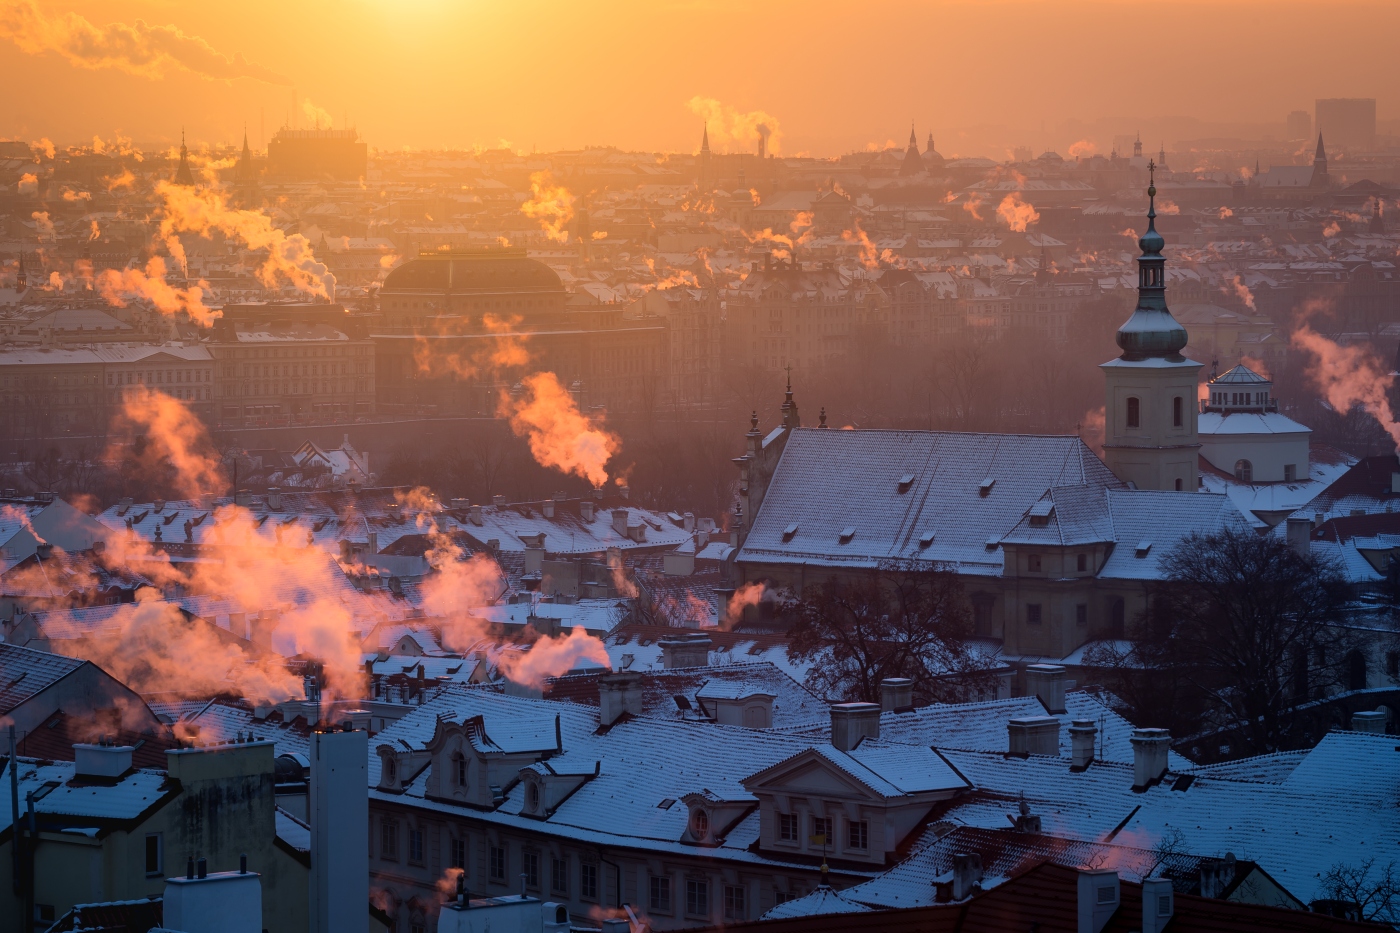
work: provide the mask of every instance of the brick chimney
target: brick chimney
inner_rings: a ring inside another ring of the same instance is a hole
[[[1174,893],[1171,881],[1164,878],[1145,879],[1141,885],[1142,909],[1142,918],[1141,933],[1161,933],[1174,915]]]
[[[1077,933],[1100,933],[1117,910],[1119,903],[1119,879],[1117,873],[1111,870],[1082,870],[1078,873],[1077,898],[1078,914]]]
[[[1024,757],[1030,755],[1059,756],[1059,734],[1061,723],[1052,716],[1015,718],[1008,721],[1008,755]]]
[[[1134,730],[1130,739],[1134,754],[1134,783],[1132,789],[1136,792],[1141,792],[1158,782],[1167,770],[1169,748],[1171,739],[1167,730],[1158,728],[1139,728]]]
[[[953,889],[952,894],[953,900],[962,900],[971,896],[977,884],[983,877],[983,870],[981,856],[977,853],[959,853],[954,855],[953,862]]]
[[[620,671],[601,675],[598,679],[599,699],[599,717],[600,725],[605,727],[613,725],[624,712],[634,716],[641,716],[643,711],[643,699],[640,674],[636,672],[624,672]]]
[[[664,669],[668,669],[707,666],[709,662],[709,650],[712,645],[710,637],[703,633],[690,632],[659,640]]]
[[[1027,666],[1026,673],[1028,695],[1036,696],[1043,704],[1047,712],[1054,714],[1066,712],[1065,701],[1066,671],[1063,666],[1047,664],[1035,664]]]
[[[865,738],[878,739],[880,734],[880,706],[873,703],[859,702],[834,703],[830,708],[832,745],[842,751],[851,751]]]
[[[1071,771],[1081,772],[1087,769],[1094,760],[1097,736],[1097,727],[1095,722],[1091,720],[1073,720],[1070,729],[1072,757]]]
[[[913,709],[913,700],[912,693],[913,681],[909,678],[886,678],[880,683],[882,712],[901,712]]]
[[[1302,556],[1307,557],[1310,552],[1310,538],[1313,526],[1311,520],[1307,518],[1295,518],[1291,517],[1286,520],[1286,537],[1288,545]]]
[[[1199,864],[1200,876],[1200,896],[1210,898],[1220,898],[1234,880],[1236,869],[1236,859],[1233,853],[1227,852],[1224,858],[1203,859]]]

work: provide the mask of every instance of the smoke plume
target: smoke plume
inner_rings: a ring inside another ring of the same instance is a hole
[[[1330,405],[1341,414],[1359,406],[1376,418],[1396,444],[1400,446],[1400,424],[1396,420],[1386,393],[1394,380],[1368,346],[1342,346],[1315,331],[1308,320],[1303,320],[1290,337],[1294,346],[1311,354],[1314,360],[1307,373]]]
[[[531,174],[531,198],[522,204],[520,209],[523,214],[539,221],[543,230],[550,239],[560,243],[567,243],[570,234],[564,228],[574,216],[573,204],[574,196],[563,186],[554,184],[551,174],[547,170]]]
[[[621,447],[620,437],[602,427],[600,421],[585,415],[553,372],[529,374],[522,382],[523,392],[518,400],[505,391],[501,395],[498,410],[501,415],[508,418],[513,431],[519,436],[526,437],[534,459],[542,465],[584,478],[595,486],[603,486],[607,481],[606,463]]]
[[[688,103],[689,109],[703,120],[707,129],[711,145],[727,152],[731,145],[745,151],[756,151],[759,138],[766,138],[766,149],[769,154],[777,154],[780,150],[782,133],[779,121],[774,117],[760,110],[742,112],[713,98],[694,96]]]
[[[107,302],[116,307],[124,307],[132,300],[147,300],[159,311],[172,316],[182,310],[193,320],[203,326],[208,326],[221,315],[221,311],[208,308],[203,302],[203,288],[199,285],[182,288],[171,287],[166,280],[166,265],[163,257],[155,256],[148,261],[145,271],[134,267],[121,270],[109,269],[102,271],[96,279],[96,288]]]
[[[1040,218],[1039,214],[1031,204],[1023,200],[1018,192],[1012,192],[1005,197],[998,206],[997,215],[1008,227],[1012,232],[1025,232],[1030,224],[1037,222]]]

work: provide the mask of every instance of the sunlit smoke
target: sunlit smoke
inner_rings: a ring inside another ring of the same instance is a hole
[[[531,357],[527,344],[528,334],[516,330],[521,321],[520,317],[499,318],[487,312],[483,317],[483,328],[495,338],[488,340],[473,339],[460,341],[440,338],[460,337],[464,333],[460,319],[449,317],[435,317],[428,334],[415,334],[413,357],[418,373],[429,378],[451,376],[468,381],[484,374],[499,375],[502,370],[528,365]]]
[[[531,174],[531,198],[520,206],[521,213],[538,221],[549,239],[566,244],[570,234],[564,229],[574,216],[573,205],[575,198],[567,189],[554,183],[550,171],[542,171]]]
[[[1235,274],[1232,278],[1231,287],[1236,297],[1247,306],[1251,312],[1257,310],[1253,293],[1243,281],[1239,275]]]
[[[524,652],[503,652],[498,663],[502,674],[513,682],[532,687],[541,686],[546,678],[558,676],[580,667],[580,661],[594,661],[594,666],[609,667],[609,657],[604,643],[580,626],[571,629],[567,636],[545,636],[532,643],[529,650]]]
[[[228,486],[219,464],[218,456],[201,421],[177,399],[141,384],[125,389],[120,409],[114,419],[113,435],[128,441],[137,436],[145,437],[144,451],[140,454],[113,447],[108,458],[139,457],[140,472],[148,476],[169,475],[170,491],[175,495],[186,498],[222,494]],[[168,463],[169,470],[161,469]]]
[[[302,103],[302,112],[315,128],[329,128],[333,126],[334,122],[333,116],[327,111],[316,105],[307,97]]]
[[[1228,207],[1222,206],[1219,210],[1218,215],[1219,219],[1223,220],[1234,216],[1233,210]]]
[[[35,222],[36,232],[36,236],[40,239],[48,238],[52,240],[55,236],[55,227],[48,212],[42,212],[36,211],[31,213],[31,219]]]
[[[1338,236],[1341,231],[1340,225],[1334,220],[1326,225],[1323,230],[1323,237],[1329,239]]]
[[[247,61],[241,54],[224,55],[199,37],[187,35],[174,25],[150,25],[139,19],[130,24],[111,23],[98,27],[77,13],[46,14],[31,0],[11,0],[0,8],[0,36],[13,42],[31,56],[55,51],[74,66],[90,69],[110,68],[155,80],[179,69],[210,79],[227,81],[247,77],[274,84],[288,85],[288,80],[264,67]]]
[[[843,230],[841,237],[843,241],[859,246],[858,258],[862,265],[868,269],[879,269],[878,249],[858,223],[853,223],[853,229]]]
[[[751,582],[738,587],[727,601],[721,623],[724,627],[729,628],[741,621],[745,610],[750,607],[757,607],[764,598],[767,589],[764,583],[758,582]]]
[[[1040,215],[1031,204],[1023,200],[1018,192],[1012,192],[1003,198],[997,209],[997,215],[1008,227],[1012,232],[1025,232],[1029,225],[1040,220]]]
[[[603,486],[607,481],[606,463],[621,447],[620,438],[602,426],[601,420],[582,414],[575,400],[553,372],[529,374],[521,383],[522,392],[519,398],[513,398],[510,392],[502,392],[498,408],[500,415],[508,418],[513,431],[519,436],[526,437],[532,454],[541,465],[584,478],[595,486]]]
[[[38,180],[37,176],[31,173],[23,173],[20,178],[17,184],[17,193],[22,196],[33,196],[37,195],[38,189]]]
[[[98,274],[95,285],[102,297],[115,307],[124,307],[132,300],[145,299],[164,314],[171,315],[184,311],[194,321],[203,326],[208,326],[221,315],[221,311],[208,308],[203,301],[204,290],[200,285],[178,288],[170,286],[165,277],[167,272],[164,257],[154,256],[148,262],[144,271],[134,267],[121,270],[108,269]]]
[[[982,221],[985,219],[980,212],[983,200],[979,193],[974,193],[962,204],[962,209],[968,213],[977,221]]]
[[[1079,434],[1084,443],[1094,451],[1098,456],[1102,457],[1106,426],[1106,411],[1104,405],[1086,412],[1081,421],[1079,429]]]
[[[772,155],[780,152],[782,133],[779,121],[774,117],[760,110],[741,112],[729,105],[710,97],[694,96],[688,103],[688,108],[705,122],[712,145],[726,152],[731,146],[746,151],[755,151],[760,138],[766,139],[766,151]]]
[[[1081,139],[1070,145],[1068,149],[1068,153],[1071,158],[1077,159],[1094,155],[1098,151],[1096,144],[1087,139]]]
[[[1368,346],[1342,346],[1315,331],[1311,326],[1310,313],[1318,308],[1305,309],[1298,326],[1290,337],[1294,346],[1311,354],[1314,361],[1308,369],[1308,375],[1331,406],[1341,414],[1359,406],[1377,419],[1396,444],[1400,446],[1400,424],[1396,420],[1386,394],[1394,379]]]

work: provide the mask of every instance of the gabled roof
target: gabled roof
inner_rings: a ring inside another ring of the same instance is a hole
[[[999,549],[987,547],[989,533],[999,537],[1014,527],[1025,511],[1051,487],[1073,485],[1120,488],[1121,483],[1078,437],[879,430],[844,431],[800,428],[792,431],[738,560],[754,563],[802,563],[829,566],[875,567],[883,560],[902,558],[949,562],[965,573],[999,574],[1003,562]],[[920,543],[931,531],[934,537],[927,547]]]
[[[89,662],[83,660],[7,644],[0,643],[0,712],[8,712],[69,675]]]

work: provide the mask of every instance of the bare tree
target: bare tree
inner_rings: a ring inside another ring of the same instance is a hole
[[[1380,867],[1374,857],[1357,863],[1335,863],[1322,877],[1322,888],[1328,900],[1354,906],[1363,921],[1395,925],[1400,922],[1400,872],[1393,861]]]
[[[809,679],[826,697],[879,702],[881,680],[892,677],[912,678],[916,695],[925,700],[945,698],[960,684],[948,682],[949,675],[977,676],[982,666],[966,644],[972,632],[972,612],[957,574],[932,562],[901,560],[884,562],[876,572],[810,586],[804,598],[785,608],[794,618],[790,633],[789,657],[812,663]]]

